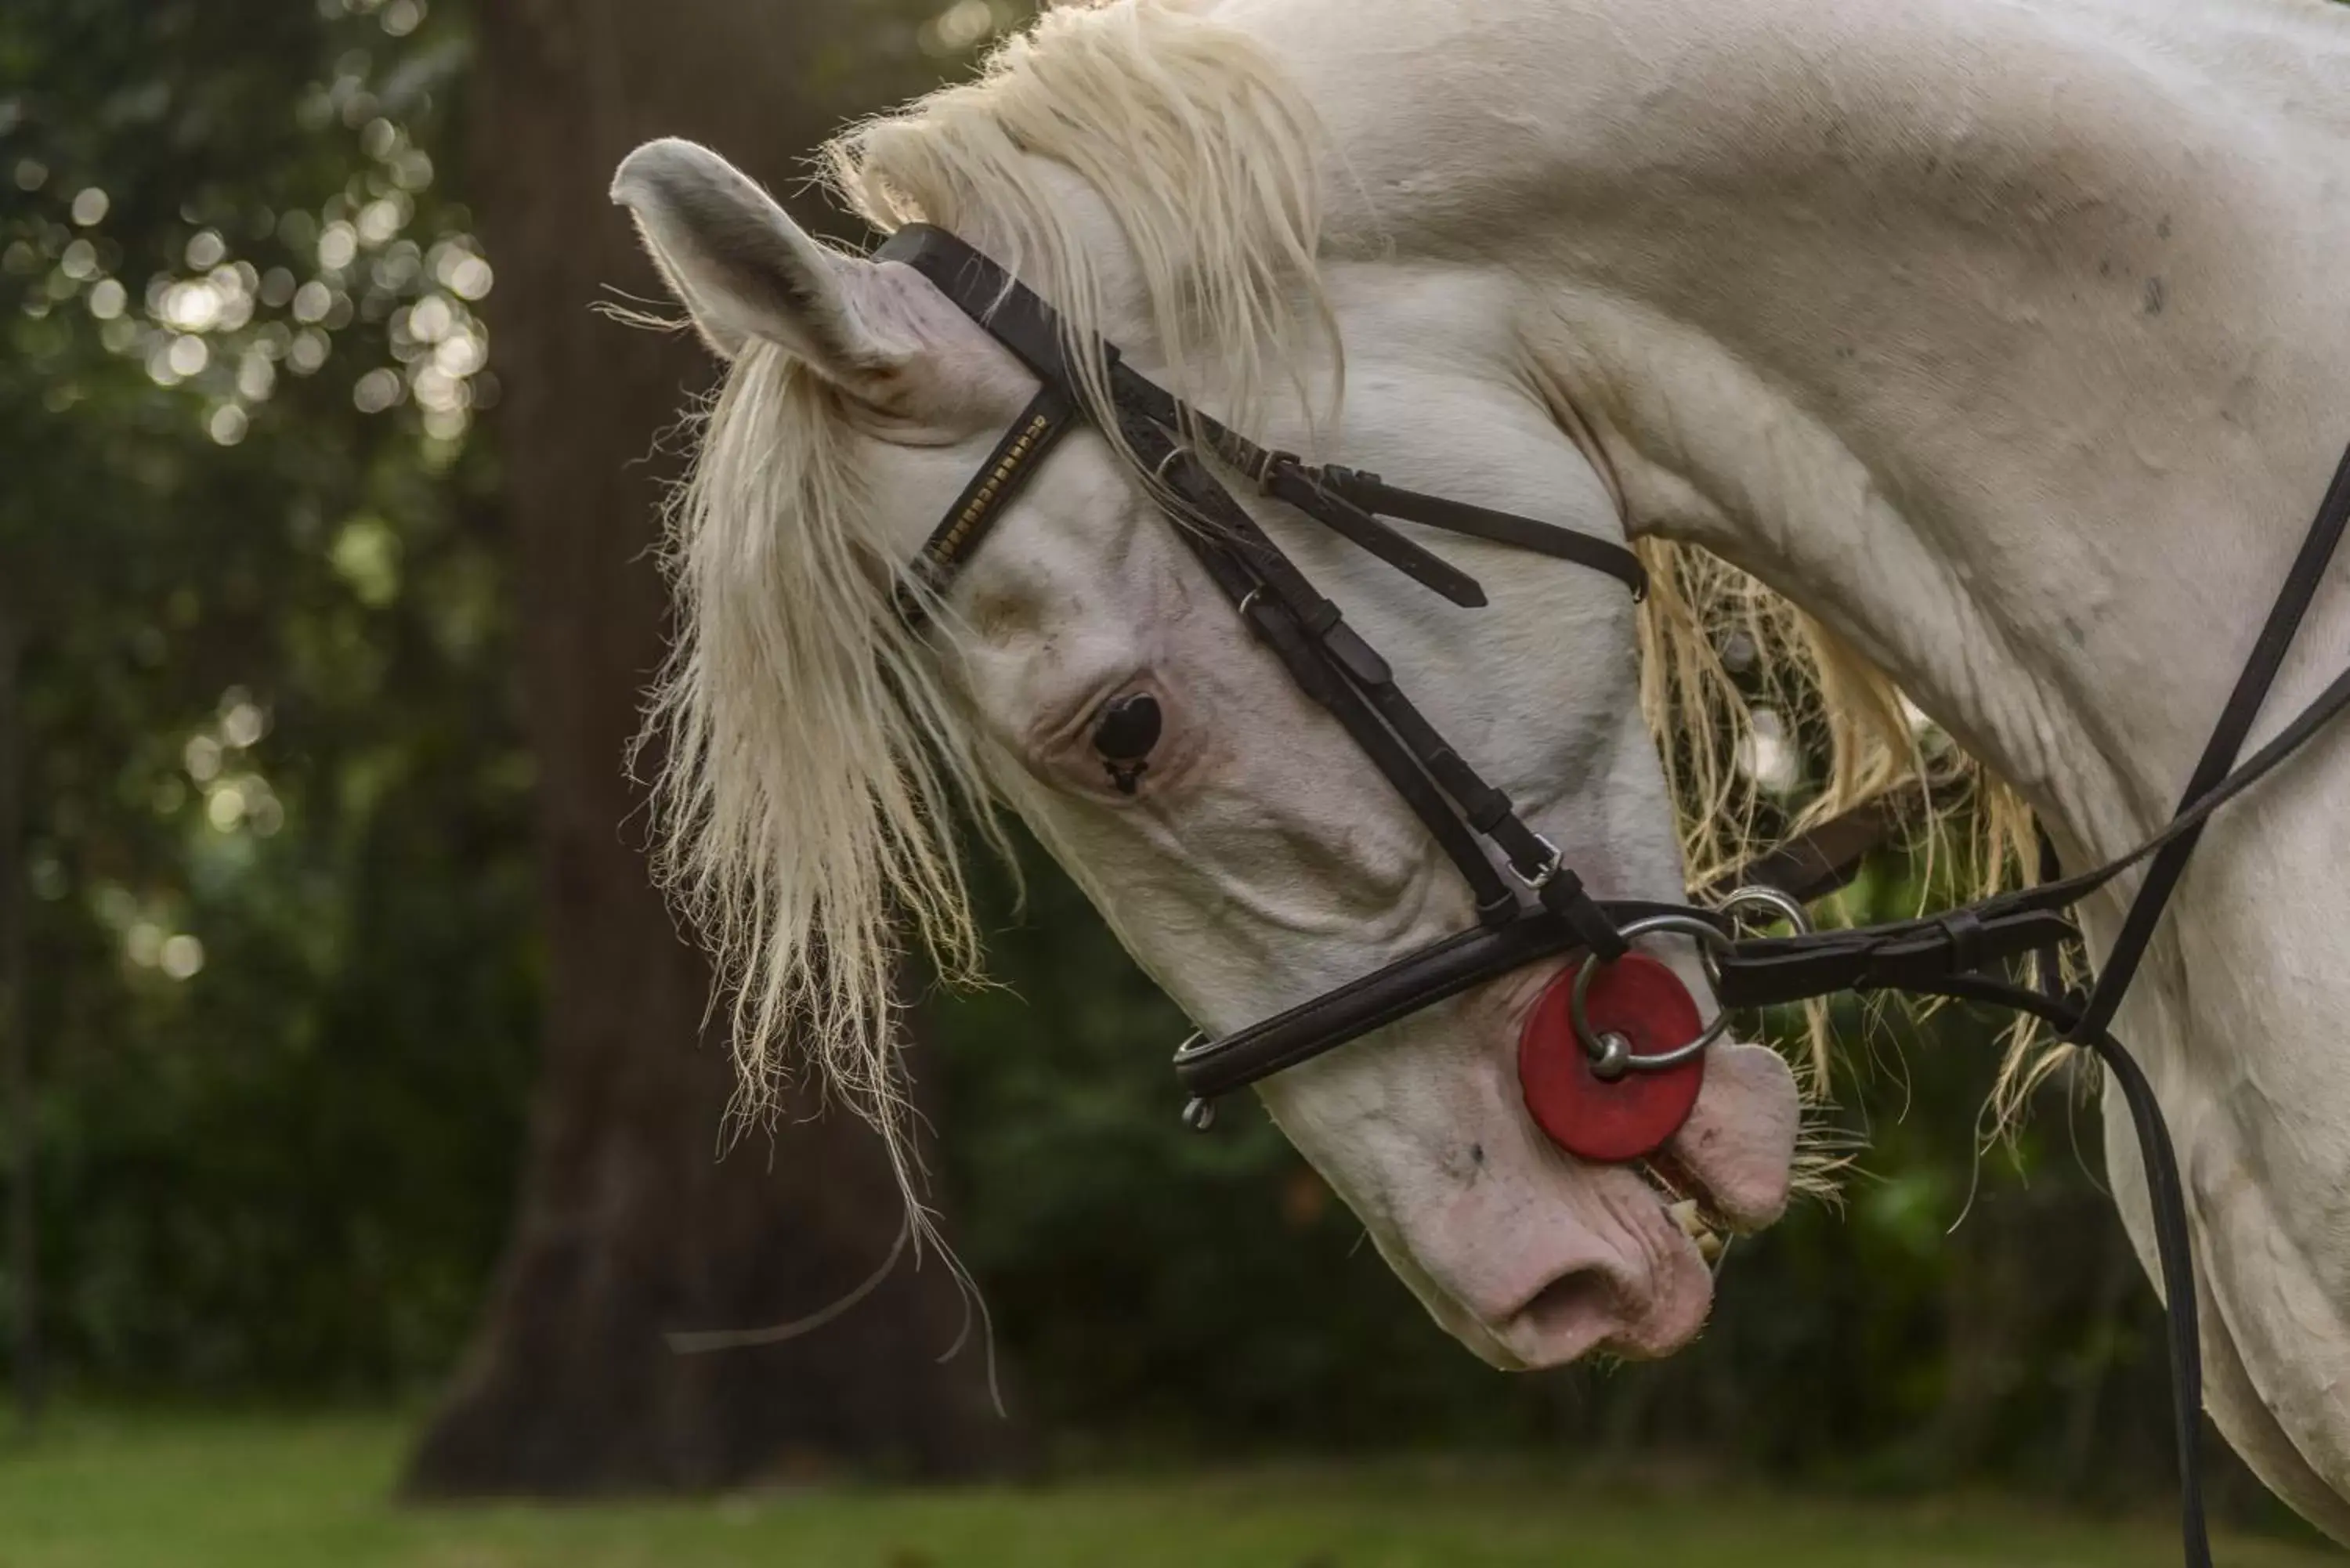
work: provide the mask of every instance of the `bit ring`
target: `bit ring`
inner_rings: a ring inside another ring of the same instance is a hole
[[[1587,1012],[1588,992],[1594,978],[1605,965],[1588,956],[1576,971],[1569,992],[1569,1022],[1577,1040],[1596,1065],[1620,1073],[1631,1071],[1658,1071],[1675,1066],[1698,1055],[1724,1033],[1730,1022],[1728,1012],[1718,1010],[1714,1018],[1693,1039],[1671,1049],[1645,1055],[1630,1052],[1621,1035],[1596,1029]],[[1697,939],[1705,956],[1728,948],[1731,940],[1712,923],[1694,915],[1660,913],[1627,922],[1619,932],[1627,944],[1650,932],[1670,931]]]
[[[1766,911],[1769,917],[1790,925],[1797,935],[1809,935],[1814,929],[1808,914],[1802,903],[1782,889],[1760,883],[1742,886],[1724,896],[1716,907],[1716,912],[1729,916],[1744,908]],[[1719,988],[1721,978],[1715,950],[1710,946],[1700,950],[1700,960],[1710,983]]]

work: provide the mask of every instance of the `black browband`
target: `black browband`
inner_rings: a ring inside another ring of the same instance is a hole
[[[1193,1098],[1187,1117],[1204,1128],[1215,1099],[1492,979],[1570,952],[1606,963],[1627,950],[1619,928],[1659,913],[1695,918],[1728,933],[1730,919],[1715,909],[1592,898],[1552,846],[1458,755],[1399,690],[1387,665],[1230,495],[1197,450],[1460,606],[1485,603],[1477,582],[1379,520],[1387,516],[1524,548],[1614,576],[1643,596],[1647,576],[1624,545],[1542,522],[1389,486],[1374,475],[1265,450],[1188,406],[1123,363],[1114,346],[1069,338],[1051,307],[982,254],[936,227],[907,224],[876,255],[911,265],[1024,363],[1044,385],[932,533],[899,592],[899,610],[918,625],[1054,443],[1087,414],[1073,353],[1092,355],[1124,441],[1177,531],[1244,620],[1306,693],[1335,715],[1461,870],[1475,895],[1480,924],[1230,1035],[1181,1049],[1175,1070]],[[2336,678],[2262,749],[2236,762],[2350,518],[2350,452],[2346,452],[2170,825],[2124,857],[2066,878],[2043,837],[2043,882],[1933,917],[1789,937],[1729,939],[1713,953],[1716,1000],[1723,1008],[1787,1002],[1847,991],[1893,990],[1986,1003],[2037,1015],[2105,1063],[2126,1101],[2147,1169],[2168,1324],[2186,1564],[2210,1568],[2198,1438],[2201,1390],[2197,1305],[2185,1205],[2173,1148],[2151,1085],[2107,1029],[2209,817],[2285,761],[2350,703],[2350,670]],[[1746,868],[1741,879],[1810,901],[1844,885],[1887,833],[1887,809],[1874,804],[1834,819]],[[2148,867],[2114,948],[2087,992],[2063,989],[2056,950],[2079,937],[2064,911],[2142,861]],[[2037,990],[1999,978],[2006,963],[2034,955]],[[1505,882],[1479,838],[1491,843],[1531,902]]]

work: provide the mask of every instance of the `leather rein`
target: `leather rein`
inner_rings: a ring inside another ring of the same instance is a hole
[[[1893,991],[2000,1006],[2035,1016],[2103,1061],[2126,1099],[2147,1171],[2168,1320],[2186,1564],[2210,1568],[2198,1422],[2202,1402],[2197,1302],[2183,1191],[2171,1140],[2146,1075],[2107,1030],[2209,818],[2284,762],[2350,703],[2347,669],[2255,753],[2237,761],[2350,519],[2350,452],[2346,452],[2169,825],[2121,858],[2065,877],[2043,837],[2042,883],[1931,916],[1846,929],[1803,930],[1799,906],[1843,887],[1887,833],[1887,812],[1875,804],[1825,823],[1707,893],[1714,906],[1596,898],[1550,844],[1451,747],[1401,691],[1389,667],[1232,496],[1201,453],[1459,606],[1485,604],[1479,584],[1381,519],[1391,518],[1526,549],[1613,576],[1643,597],[1647,574],[1626,546],[1554,524],[1388,485],[1376,475],[1264,449],[1185,404],[1125,363],[1113,345],[1076,340],[1047,304],[987,257],[943,230],[915,223],[899,229],[874,256],[911,265],[1025,365],[1043,384],[927,541],[898,592],[899,611],[918,626],[1059,438],[1087,421],[1086,387],[1106,388],[1121,441],[1182,543],[1305,693],[1332,714],[1419,819],[1472,890],[1478,924],[1222,1038],[1188,1043],[1174,1058],[1191,1125],[1207,1129],[1216,1099],[1501,976],[1565,955],[1598,969],[1625,957],[1638,936],[1663,929],[1699,940],[1721,1009],[1785,1003],[1848,992]],[[2081,939],[2068,908],[2141,864],[2147,870],[2113,949],[2089,988],[2064,989],[2056,950]],[[1799,917],[1794,936],[1742,936],[1736,909],[1752,903]],[[1688,1047],[1644,1057],[1617,1049],[1602,1078],[1677,1063],[1719,1032],[1720,1021]],[[2036,955],[2036,987],[2006,978],[2006,964]],[[1576,1032],[1596,1056],[1602,1047],[1576,1012]]]

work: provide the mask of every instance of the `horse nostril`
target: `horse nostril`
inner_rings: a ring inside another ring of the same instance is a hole
[[[1097,722],[1092,740],[1097,750],[1109,762],[1132,763],[1147,758],[1161,736],[1163,722],[1159,701],[1145,691],[1120,696],[1106,706]]]
[[[1543,1367],[1563,1365],[1578,1358],[1616,1335],[1624,1326],[1625,1309],[1618,1285],[1598,1268],[1574,1269],[1552,1281],[1515,1314],[1503,1331],[1504,1342],[1533,1366]]]

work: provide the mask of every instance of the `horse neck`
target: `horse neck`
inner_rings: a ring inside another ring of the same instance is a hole
[[[1355,0],[1319,49],[1290,48],[1337,137],[1358,202],[1338,216],[1339,245],[1509,279],[1518,334],[1544,391],[1592,431],[1635,529],[1691,539],[1753,571],[1857,646],[2041,809],[2069,850],[2110,854],[2165,815],[2350,428],[2350,319],[2333,281],[2350,226],[2340,110],[2302,113],[2309,47],[2350,71],[2350,31],[2319,7],[2271,0],[2250,23],[2204,5],[2055,5],[1811,0],[1767,7],[1680,0],[1629,7],[1587,0],[1481,7],[1475,29],[1422,0]],[[2251,46],[2246,30],[2294,33],[2293,51]],[[1295,26],[1336,0],[1299,0],[1284,13]]]

